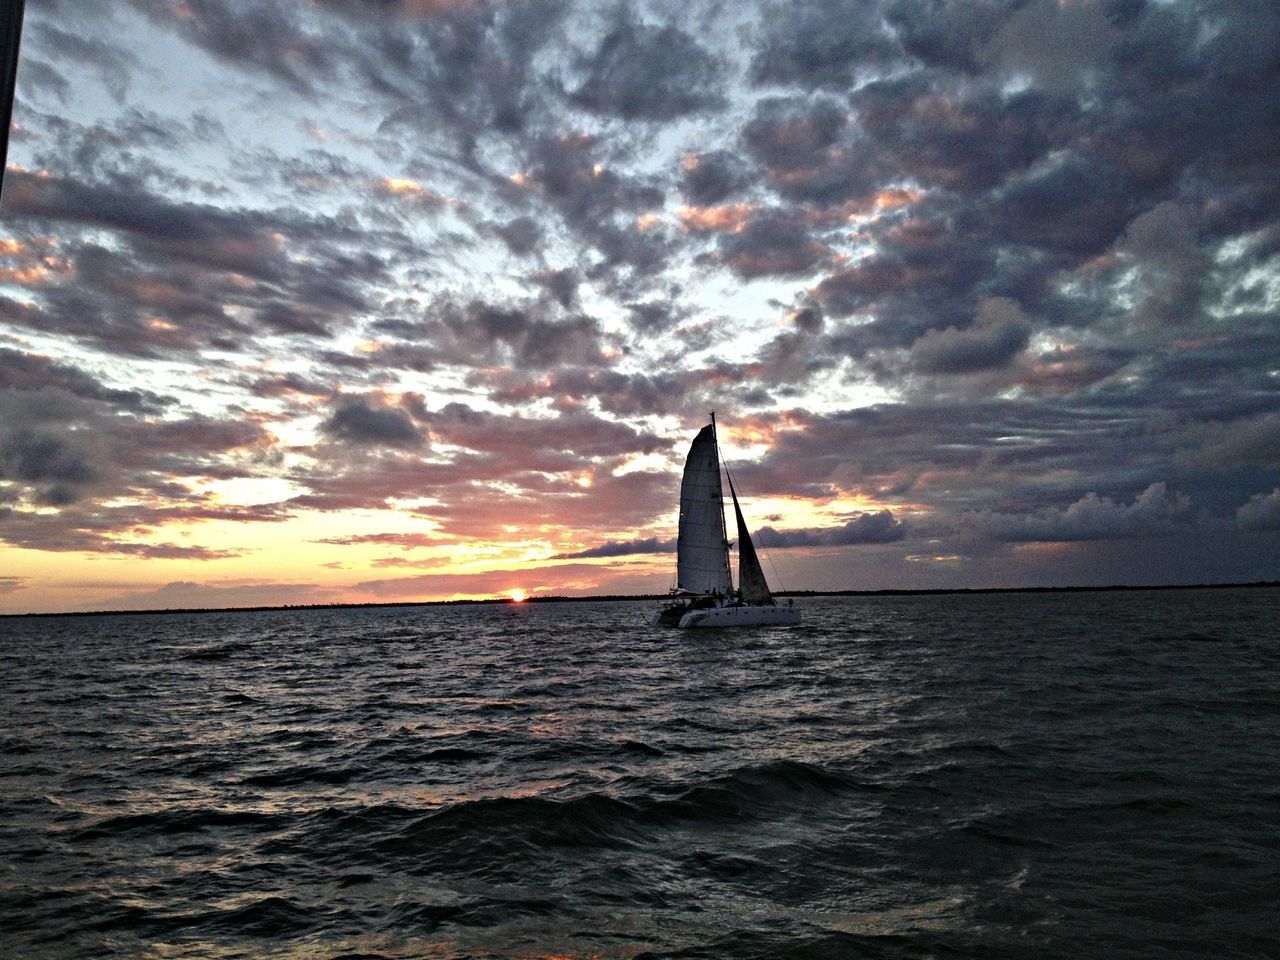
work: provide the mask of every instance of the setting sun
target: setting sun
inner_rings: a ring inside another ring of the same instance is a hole
[[[508,592],[512,603],[523,603],[526,599],[527,596],[525,591],[520,588],[513,588]]]

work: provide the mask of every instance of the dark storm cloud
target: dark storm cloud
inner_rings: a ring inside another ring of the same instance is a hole
[[[57,552],[97,553],[163,559],[216,560],[240,555],[240,551],[187,543],[158,542],[154,540],[120,539],[116,537],[136,537],[148,524],[148,520],[135,515],[126,509],[78,509],[69,507],[61,510],[55,515],[15,511],[8,516],[0,535],[4,542],[16,547]]]
[[[922,72],[866,85],[850,97],[861,131],[881,153],[879,162],[902,178],[924,185],[963,191],[985,190],[998,185],[1014,172],[1025,170],[1041,159],[1052,146],[1066,142],[1084,129],[1076,102],[1031,90],[1013,94],[980,87],[975,91],[944,76]]]
[[[340,62],[328,37],[321,31],[309,27],[305,19],[287,5],[252,2],[220,2],[216,0],[202,0],[176,5],[160,0],[131,0],[132,5],[153,21],[174,27],[190,42],[220,59],[266,72],[301,93],[313,93],[316,78],[334,75]]]
[[[1280,466],[1280,414],[1270,411],[1254,413],[1247,406],[1237,405],[1237,417],[1229,422],[1209,422],[1191,430],[1187,437],[1194,445],[1180,452],[1178,459],[1184,465],[1214,469],[1228,469],[1247,464],[1256,464],[1275,468]],[[1258,398],[1267,406],[1273,405],[1276,397],[1263,395]]]
[[[1003,368],[1020,359],[1038,325],[1104,326],[1141,338],[1203,322],[1203,311],[1234,282],[1212,266],[1212,244],[1255,228],[1259,207],[1233,199],[1247,195],[1278,209],[1258,181],[1260,157],[1280,129],[1270,97],[1278,79],[1274,64],[1240,33],[1242,23],[1274,21],[1274,11],[1233,12],[1215,6],[1226,36],[1237,38],[1254,70],[1252,83],[1241,85],[1218,44],[1198,43],[1194,15],[1178,7],[1027,4],[1014,16],[997,4],[978,4],[935,9],[902,1],[885,9],[898,34],[924,66],[865,84],[849,96],[857,122],[836,133],[831,125],[804,150],[772,149],[761,106],[753,146],[775,189],[790,199],[829,203],[849,193],[826,192],[829,173],[858,156],[862,169],[843,183],[908,181],[931,188],[906,218],[872,227],[873,253],[822,278],[812,292],[833,317],[858,316],[859,324],[832,332],[832,346],[869,361],[866,369],[888,379],[904,368],[884,352],[910,348],[916,370],[945,375]],[[1134,357],[1133,344],[1093,344],[1074,353],[1028,359],[1023,382],[1039,376],[1046,391],[1099,382]],[[972,319],[991,296],[1010,298],[1031,319],[1024,324],[975,324]],[[1077,92],[1088,81],[1095,96],[1087,108]],[[1124,315],[1116,309],[1118,292],[1133,305]]]
[[[582,279],[580,273],[576,269],[566,268],[566,269],[546,271],[536,274],[531,278],[533,282],[544,289],[562,308],[571,309],[577,305],[578,297],[578,290]]]
[[[295,373],[288,373],[258,378],[245,382],[246,387],[256,396],[269,397],[286,396],[292,394],[314,397],[327,397],[334,391],[331,386]]]
[[[776,388],[786,386],[786,390],[778,391],[778,396],[793,395],[816,373],[831,368],[839,362],[839,358],[831,355],[824,339],[815,336],[816,330],[797,325],[796,329],[784,331],[778,334],[761,349],[754,360],[743,365],[748,386],[755,381]],[[800,316],[806,317],[811,315],[802,310]]]
[[[822,330],[824,323],[824,318],[820,307],[812,301],[805,301],[789,317],[799,331],[814,335]]]
[[[767,98],[757,102],[755,116],[743,129],[742,137],[748,153],[762,165],[772,169],[788,171],[815,166],[818,159],[838,141],[848,121],[848,111],[831,98],[802,99]]]
[[[652,299],[642,302],[625,303],[632,329],[643,335],[660,332],[669,329],[686,319],[688,315],[688,307],[673,300]]]
[[[1269,494],[1257,494],[1246,503],[1239,507],[1236,514],[1237,521],[1244,529],[1263,531],[1280,531],[1280,488],[1276,488]]]
[[[10,512],[0,537],[9,544],[33,549],[206,559],[237,555],[238,551],[157,542],[149,535],[166,524],[208,520],[240,522],[282,520],[285,515],[270,507],[236,507],[215,503],[207,494],[197,493],[176,478],[232,479],[256,476],[270,455],[272,439],[256,424],[197,417],[166,420],[141,419],[121,410],[108,399],[76,397],[75,402],[58,401],[59,394],[46,387],[31,395],[44,403],[36,410],[0,392],[5,422],[39,424],[10,430],[0,441],[0,487],[8,487],[6,498],[22,507]],[[55,507],[56,511],[36,511],[29,507]]]
[[[682,162],[682,179],[681,188],[685,196],[694,204],[703,205],[719,204],[751,183],[751,177],[746,162],[735,153],[723,150],[687,155]]]
[[[633,214],[660,206],[664,198],[663,191],[652,178],[630,175],[607,166],[600,142],[591,135],[567,134],[540,137],[531,145],[529,177],[570,224],[592,237],[591,227],[601,225],[597,222],[619,213]]]
[[[979,324],[963,330],[954,327],[928,331],[913,344],[910,351],[912,365],[921,372],[949,374],[973,372],[1003,366],[1028,346],[1030,328],[1012,301],[988,301],[985,315]]]
[[[519,217],[509,222],[495,227],[497,233],[512,252],[521,255],[528,255],[534,251],[542,237],[542,232],[536,221],[529,217]]]
[[[824,245],[812,237],[808,226],[782,211],[762,211],[749,217],[739,231],[720,235],[718,243],[720,260],[745,279],[767,276],[802,276],[811,273],[829,252]]]
[[[1136,217],[1128,226],[1118,246],[1124,267],[1136,269],[1135,293],[1139,301],[1132,314],[1133,322],[1140,327],[1157,328],[1174,328],[1196,323],[1203,317],[1200,309],[1212,265],[1211,258],[1198,242],[1196,222],[1187,208],[1169,200]]]
[[[500,453],[511,457],[513,465],[542,470],[544,457],[562,453],[575,455],[581,465],[585,458],[605,458],[652,452],[664,446],[664,440],[624,424],[596,416],[584,410],[566,412],[550,419],[509,415],[501,416],[483,413],[460,403],[450,403],[426,417],[432,433],[442,442],[488,453]],[[574,458],[563,458],[558,469],[571,469]]]
[[[673,27],[654,27],[633,22],[624,12],[623,18],[607,32],[593,52],[577,65],[584,75],[582,81],[568,96],[572,102],[590,111],[616,116],[628,120],[666,120],[697,111],[717,107],[722,103],[717,64],[710,54],[691,36]]]
[[[13,321],[101,342],[120,352],[146,356],[207,346],[235,350],[259,330],[324,337],[370,308],[370,289],[389,280],[388,261],[376,251],[352,249],[360,242],[397,247],[400,239],[333,220],[288,213],[273,214],[170,201],[131,181],[91,183],[66,177],[17,173],[6,183],[5,208],[36,226],[106,228],[131,246],[125,252],[90,241],[62,240],[58,252],[66,265],[63,274],[30,283],[45,308],[25,317],[15,310]]]
[[[17,92],[20,97],[38,102],[44,99],[43,94],[48,94],[64,104],[67,100],[70,89],[70,83],[63,74],[50,64],[27,55],[22,58],[22,68],[18,79]]]
[[[778,530],[772,527],[763,527],[753,536],[759,545],[768,548],[835,546],[862,544],[880,544],[896,542],[906,537],[907,525],[895,518],[890,510],[883,511],[859,514],[838,527],[827,528]]]
[[[681,373],[628,374],[589,367],[566,367],[549,371],[535,378],[506,374],[487,378],[485,382],[494,399],[505,404],[522,405],[544,397],[565,398],[573,404],[595,401],[604,412],[624,417],[642,416],[647,414],[680,412],[704,380],[699,372]]]
[[[794,84],[805,87],[848,88],[863,72],[881,67],[898,56],[898,45],[883,26],[878,5],[861,0],[821,0],[801,5],[785,2],[766,5],[762,19],[763,35],[752,65],[752,77],[759,84]]]
[[[340,406],[320,425],[321,432],[334,439],[359,446],[418,447],[425,440],[407,415],[398,409],[372,404],[365,397],[340,400]]]
[[[111,388],[79,368],[41,355],[0,348],[0,388],[24,390],[37,390],[49,387],[61,389],[85,399],[102,401],[118,408],[136,413],[156,412],[172,401],[147,390]]]
[[[542,90],[550,82],[533,76],[533,60],[550,38],[558,36],[567,5],[557,0],[514,4],[470,3],[442,5],[415,23],[409,35],[393,26],[356,43],[351,54],[356,70],[373,91],[402,104],[389,115],[387,123],[421,127],[433,121],[447,124],[466,164],[478,166],[474,153],[477,142],[488,130],[518,136],[541,106]]]
[[[89,483],[98,479],[98,473],[87,463],[83,453],[62,439],[46,433],[19,429],[5,437],[0,443],[0,478],[29,482],[49,481],[78,484]]]
[[[1138,490],[1170,472],[1170,439],[1144,431],[1142,420],[1131,411],[1101,402],[1085,403],[988,401],[954,405],[940,402],[887,404],[820,417],[793,415],[794,429],[780,431],[767,457],[739,468],[745,487],[756,493],[827,497],[842,493],[871,497],[911,497],[945,511],[960,507],[973,510],[990,501],[1037,508],[1080,497],[1091,489],[1114,495],[1137,484]],[[1138,475],[1117,475],[1114,450],[1126,447],[1131,469]]]
[[[986,512],[967,518],[966,522],[985,535],[1008,542],[1047,542],[1141,538],[1166,535],[1185,528],[1190,502],[1187,497],[1169,491],[1164,483],[1156,483],[1144,490],[1131,504],[1125,505],[1091,493],[1063,509],[1049,507],[1030,514],[1009,515]]]
[[[1140,210],[1138,189],[1123,170],[1083,157],[1069,154],[1047,168],[1012,179],[998,192],[992,213],[996,219],[994,225],[1004,240],[1030,245],[1045,251],[1080,257],[1092,256],[1104,252]]]
[[[413,342],[383,342],[376,355],[385,364],[429,369],[431,364],[443,362],[468,367],[483,367],[507,362],[519,370],[545,370],[558,365],[609,365],[603,351],[608,339],[595,319],[581,314],[556,315],[557,306],[542,302],[503,305],[477,300],[462,304],[446,299],[430,305],[425,320],[375,323],[375,329]]]
[[[949,69],[965,74],[977,72],[982,52],[1007,18],[1010,5],[1002,0],[977,0],[973,2],[937,4],[929,0],[893,0],[885,5],[886,18],[897,34],[906,52],[928,65]]]
[[[258,424],[196,416],[156,421],[139,416],[90,390],[77,395],[45,387],[34,391],[0,391],[0,404],[6,424],[25,423],[0,438],[0,489],[9,488],[0,496],[19,507],[8,512],[0,537],[10,545],[32,549],[167,558],[214,559],[239,555],[239,550],[164,542],[156,537],[165,525],[204,521],[267,522],[284,520],[287,514],[272,505],[241,507],[223,504],[187,485],[185,478],[197,476],[212,480],[255,477],[272,464],[273,440]],[[53,507],[57,510],[35,510],[30,507]],[[24,399],[40,402],[35,408]]]
[[[966,252],[951,236],[941,236],[925,245],[884,246],[880,252],[825,277],[813,288],[812,295],[829,315],[843,317],[866,310],[886,321],[877,332],[890,325],[898,332],[893,338],[905,345],[926,328],[937,325],[956,325],[956,315],[965,311],[964,297],[973,295],[974,282],[992,267],[980,249]],[[906,325],[890,321],[907,320]]]
[[[68,178],[19,173],[6,180],[5,204],[8,214],[62,223],[73,223],[117,231],[142,243],[160,245],[168,256],[178,253],[193,262],[217,268],[232,270],[265,280],[279,279],[279,241],[263,218],[236,214],[219,207],[179,203],[151,194],[134,183],[91,184]]]
[[[579,551],[554,555],[551,559],[561,560],[618,557],[637,554],[660,553],[671,553],[677,548],[675,539],[644,538],[630,541],[607,541],[597,546]]]
[[[66,430],[49,418],[47,429],[19,428],[0,441],[0,491],[0,497],[20,506],[6,515],[0,539],[15,547],[62,552],[103,553],[156,558],[216,559],[238,556],[238,549],[213,548],[194,543],[167,543],[153,539],[165,526],[204,521],[269,522],[284,520],[287,513],[269,503],[254,507],[229,506],[190,488],[178,478],[233,479],[256,476],[270,460],[271,438],[256,425],[194,417],[161,421],[140,420],[118,414],[102,417],[98,404],[76,410],[75,430]],[[24,413],[10,404],[5,415]],[[30,507],[54,507],[57,511],[37,511]]]
[[[117,100],[123,100],[129,91],[135,73],[140,66],[140,59],[127,49],[109,42],[102,37],[90,37],[74,34],[47,22],[41,22],[33,17],[33,22],[23,39],[24,48],[29,46],[42,55],[52,57],[62,62],[73,61],[86,65],[98,75]],[[23,71],[28,65],[24,60]]]

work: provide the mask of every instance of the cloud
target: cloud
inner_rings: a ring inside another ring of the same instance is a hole
[[[171,202],[129,183],[91,184],[70,178],[18,172],[6,181],[6,208],[11,215],[75,223],[118,231],[142,243],[163,245],[165,254],[181,253],[188,260],[269,280],[278,278],[280,240],[259,217],[239,215],[211,205]]]
[[[763,527],[753,535],[759,546],[784,548],[792,547],[840,546],[860,544],[882,544],[895,542],[903,539],[907,531],[906,524],[896,519],[889,510],[858,514],[840,526],[827,528],[779,529]]]
[[[811,168],[822,163],[826,153],[836,144],[849,121],[848,111],[835,100],[827,98],[807,99],[767,98],[757,102],[755,117],[743,128],[742,139],[750,155],[764,166],[781,171]]]
[[[40,262],[57,264],[57,273],[41,266],[28,283],[35,302],[5,305],[4,319],[30,328],[73,336],[113,351],[153,357],[206,349],[241,350],[260,331],[324,338],[368,309],[370,288],[387,280],[387,263],[373,251],[347,252],[344,242],[360,235],[366,244],[374,238],[344,225],[316,220],[302,213],[286,216],[170,200],[131,180],[92,181],[19,171],[6,181],[6,209],[34,227],[63,231],[55,256],[45,255]],[[116,240],[98,242],[102,230],[110,231]]]
[[[1192,431],[1193,445],[1178,452],[1177,460],[1182,465],[1219,471],[1233,469],[1250,464],[1280,466],[1280,414],[1269,412],[1250,416],[1242,416],[1231,423],[1213,423]]]
[[[1160,329],[1193,327],[1202,317],[1200,305],[1212,263],[1196,237],[1196,221],[1185,207],[1173,201],[1166,201],[1134,218],[1117,246],[1124,264],[1136,270],[1137,276],[1128,295],[1138,301],[1133,311],[1134,322],[1141,327]]]
[[[1077,109],[1072,102],[1034,88],[1011,95],[984,86],[975,88],[943,74],[921,71],[867,84],[850,97],[861,130],[868,134],[878,164],[895,171],[898,177],[922,185],[971,194],[994,188],[1043,159],[1056,143],[1070,142],[1076,134]]]
[[[541,229],[533,218],[525,216],[516,218],[507,223],[495,227],[496,231],[512,252],[522,255],[528,255],[536,249],[542,237]]]
[[[912,365],[921,372],[940,374],[962,374],[1005,366],[1028,345],[1030,328],[1016,304],[1006,299],[989,299],[983,304],[978,324],[967,329],[948,328],[928,331],[913,344],[910,351]]]
[[[405,411],[372,403],[366,398],[341,399],[338,407],[320,426],[321,432],[333,439],[357,446],[383,446],[409,448],[421,446],[425,440]]]
[[[854,0],[820,0],[799,6],[789,3],[773,3],[766,6],[763,18],[764,36],[752,64],[752,78],[759,84],[794,84],[806,87],[849,88],[861,73],[879,68],[899,56],[897,45],[882,25],[878,5]]]
[[[551,559],[560,560],[603,558],[650,553],[670,553],[676,549],[676,541],[672,539],[663,539],[652,537],[628,541],[607,541],[597,546],[578,551],[554,555]]]
[[[625,417],[639,416],[656,412],[675,413],[683,410],[705,380],[697,371],[684,374],[645,373],[627,374],[608,369],[574,366],[545,372],[534,378],[505,374],[490,378],[487,382],[494,398],[506,404],[525,404],[543,397],[559,397],[575,403],[595,401],[605,413]]]
[[[221,609],[239,607],[299,605],[332,602],[338,594],[332,588],[306,583],[217,584],[182,580],[170,582],[156,588],[120,594],[85,605],[85,609],[110,611],[125,610]]]
[[[88,400],[101,401],[119,409],[137,413],[157,412],[172,401],[151,391],[108,387],[98,379],[75,366],[56,361],[49,357],[0,347],[0,388],[34,391],[50,388],[60,389]]]
[[[1262,531],[1273,531],[1280,530],[1280,488],[1276,488],[1269,494],[1256,494],[1247,502],[1239,507],[1236,512],[1237,523],[1244,529]]]
[[[444,298],[429,306],[426,319],[406,324],[379,324],[380,329],[412,338],[412,344],[380,343],[375,359],[392,366],[403,358],[417,358],[425,350],[433,363],[445,362],[465,366],[484,367],[509,363],[518,370],[539,371],[562,365],[609,366],[605,351],[610,341],[595,318],[582,314],[558,315],[556,301],[511,302],[500,304],[477,299],[463,304]],[[560,280],[562,292],[569,288]]]
[[[30,511],[14,511],[6,515],[2,538],[9,545],[25,549],[67,553],[105,554],[130,557],[211,561],[240,556],[243,551],[192,543],[176,543],[159,539],[127,509],[87,511],[69,509],[67,504],[52,504],[63,507],[56,515],[41,514]],[[167,519],[174,520],[182,518],[172,514]]]
[[[689,153],[681,159],[681,190],[691,203],[703,206],[719,204],[742,190],[752,182],[746,162],[735,153],[725,150],[719,150],[703,153]]]
[[[314,91],[317,78],[336,75],[340,58],[322,30],[308,27],[306,21],[288,8],[262,2],[232,3],[214,1],[176,7],[161,0],[133,0],[135,6],[153,21],[177,27],[188,40],[218,58],[233,64],[249,66],[271,75],[299,93],[309,94]],[[281,50],[289,51],[289,57],[279,56]]]
[[[815,0],[669,7],[549,2],[205,0],[98,5],[52,0],[30,10],[0,246],[0,444],[6,442],[3,536],[32,549],[218,554],[245,549],[232,526],[353,508],[377,511],[367,529],[395,531],[406,510],[445,542],[516,541],[542,551],[637,543],[671,519],[681,436],[696,410],[722,410],[752,452],[739,472],[752,492],[874,504],[867,517],[910,518],[902,539],[879,544],[884,576],[913,577],[903,553],[944,557],[951,576],[1025,576],[1049,553],[1075,558],[1057,572],[1113,571],[1148,552],[1152,568],[1189,578],[1185,563],[1240,571],[1266,547],[1269,490],[1277,486],[1275,260],[1280,248],[1274,6],[1262,2],[1194,4]],[[290,502],[231,509],[208,490],[297,489]],[[1226,543],[1178,561],[1138,537],[1160,534]],[[848,518],[826,530],[778,531],[793,541],[874,535]],[[223,96],[193,114],[198,76]],[[58,479],[58,462],[91,470],[94,480]],[[200,546],[199,520],[217,522],[219,540]],[[396,554],[414,544],[368,539]]]
[[[372,544],[396,546],[406,550],[439,545],[448,542],[432,534],[420,533],[402,533],[389,532],[383,533],[352,535],[339,537],[321,538],[314,542],[344,546]]]
[[[36,21],[28,36],[24,38],[24,45],[53,56],[60,61],[76,61],[93,69],[117,101],[123,101],[130,90],[134,75],[141,65],[139,57],[122,47],[116,45],[103,37],[87,37],[64,30],[45,22]],[[24,58],[23,73],[27,65]]]
[[[718,90],[719,76],[716,62],[691,36],[673,27],[650,27],[625,18],[604,35],[593,54],[580,60],[579,67],[584,73],[583,82],[569,95],[572,102],[594,112],[612,115],[628,120],[666,120],[719,106],[722,100]]]
[[[65,484],[85,484],[98,479],[98,473],[86,462],[83,453],[58,437],[46,433],[21,429],[6,436],[0,444],[0,477],[27,482],[53,481]]]
[[[617,574],[605,566],[592,564],[558,564],[545,566],[492,570],[466,574],[437,573],[398,578],[363,581],[353,585],[355,589],[380,598],[420,599],[446,597],[459,594],[476,597],[493,597],[505,595],[514,587],[537,593],[567,595],[604,592]]]
[[[765,276],[796,276],[811,273],[823,259],[827,251],[821,243],[811,237],[806,227],[784,213],[762,212],[750,217],[739,231],[721,235],[719,242],[719,258],[740,276],[747,279]]]
[[[1167,535],[1185,526],[1190,500],[1184,495],[1170,493],[1164,482],[1151,485],[1127,506],[1091,493],[1062,510],[1055,508],[1044,509],[1032,515],[1011,515],[985,512],[972,516],[969,521],[975,529],[996,539],[1009,542],[1082,541],[1157,537]]]

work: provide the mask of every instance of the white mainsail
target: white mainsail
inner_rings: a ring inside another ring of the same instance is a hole
[[[732,591],[724,517],[719,458],[713,422],[703,428],[694,440],[687,457],[681,486],[679,528],[677,548],[677,586],[680,590],[698,594],[718,593],[727,597]]]

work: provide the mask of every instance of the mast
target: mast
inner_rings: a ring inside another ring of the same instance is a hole
[[[718,511],[720,526],[720,535],[724,545],[724,562],[725,576],[728,587],[726,595],[732,594],[732,576],[730,568],[730,544],[725,523],[723,501],[723,487],[719,490],[720,504]],[[714,409],[710,414],[712,437],[714,442],[717,468],[717,482],[719,478],[719,472],[723,464],[723,459],[720,455],[717,426]],[[724,473],[727,477],[727,466]]]

